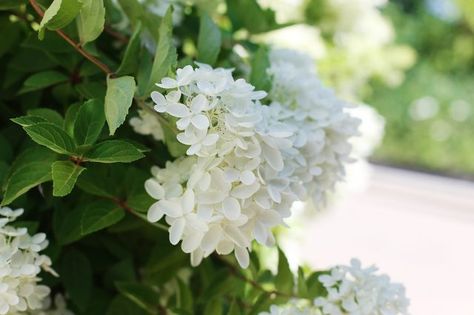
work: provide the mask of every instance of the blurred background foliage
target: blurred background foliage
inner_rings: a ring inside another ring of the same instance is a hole
[[[365,97],[365,101],[375,107],[386,120],[385,138],[373,157],[374,161],[411,168],[450,175],[473,178],[474,174],[474,33],[474,0],[396,0],[384,7],[383,12],[392,22],[396,31],[396,43],[408,45],[415,49],[417,56],[416,64],[406,73],[405,79],[401,85],[394,87],[387,86],[378,80],[373,80],[371,84],[373,93]]]

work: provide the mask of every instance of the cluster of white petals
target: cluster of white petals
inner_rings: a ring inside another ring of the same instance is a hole
[[[45,233],[39,233],[32,236],[29,235],[26,228],[17,228],[9,224],[23,213],[23,209],[13,210],[7,207],[2,207],[0,210],[0,231],[0,314],[14,314],[18,312],[24,312],[42,308],[44,300],[49,296],[50,290],[48,286],[38,284],[41,279],[37,276],[43,270],[56,274],[50,267],[51,261],[49,257],[38,253],[48,245]]]
[[[143,110],[138,110],[139,116],[133,117],[129,120],[129,123],[132,127],[135,132],[144,135],[151,135],[155,140],[159,141],[164,139],[164,135],[162,127],[158,120],[151,114]]]
[[[326,193],[343,174],[343,164],[348,158],[351,146],[346,140],[356,132],[358,122],[344,112],[345,103],[337,99],[331,91],[323,87],[312,70],[300,58],[293,58],[287,62],[294,62],[294,73],[283,63],[273,64],[269,71],[275,82],[270,95],[271,104],[267,106],[259,103],[268,93],[261,91],[254,91],[254,87],[242,79],[234,80],[231,69],[216,68],[201,64],[196,68],[189,66],[177,70],[176,78],[164,78],[158,86],[165,90],[164,94],[153,92],[152,97],[157,112],[176,118],[177,140],[188,146],[187,157],[168,163],[164,169],[154,168],[152,172],[154,176],[145,183],[146,191],[158,201],[149,208],[148,218],[152,223],[164,217],[170,226],[170,243],[176,244],[182,241],[181,247],[184,252],[191,253],[191,263],[196,265],[215,250],[219,255],[233,252],[242,268],[248,266],[250,244],[254,239],[267,246],[275,244],[271,229],[291,215],[290,209],[293,202],[311,197],[319,204]],[[283,80],[282,75],[296,75],[296,71],[301,71],[299,81]]]
[[[405,295],[405,289],[402,284],[390,282],[390,278],[386,275],[382,275],[376,274],[377,268],[373,266],[366,268],[362,268],[360,261],[352,258],[350,266],[338,266],[331,269],[330,274],[320,276],[319,280],[324,286],[328,292],[327,296],[317,298],[314,302],[316,306],[320,307],[324,315],[397,315],[408,314],[407,310],[409,302]]]
[[[7,315],[74,315],[74,313],[67,308],[66,302],[64,298],[61,294],[56,294],[54,298],[54,303],[50,297],[46,298],[43,302],[43,305],[41,309],[29,310],[25,312],[12,312]]]

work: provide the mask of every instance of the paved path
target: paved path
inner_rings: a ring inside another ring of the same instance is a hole
[[[319,267],[348,262],[351,257],[358,257],[366,264],[376,263],[383,272],[390,274],[395,281],[403,282],[407,288],[407,293],[411,299],[411,315],[474,315],[474,183],[382,167],[374,166],[372,176],[366,191],[350,194],[336,203],[333,208],[315,216],[311,221],[299,242],[298,249],[291,250],[296,256],[314,266]]]

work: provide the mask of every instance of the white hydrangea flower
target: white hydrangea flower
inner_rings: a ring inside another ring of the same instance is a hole
[[[316,207],[324,202],[326,193],[334,188],[335,184],[343,178],[345,173],[344,164],[352,160],[349,156],[352,148],[350,138],[358,134],[358,128],[360,120],[353,117],[348,112],[351,105],[337,97],[332,90],[323,86],[315,71],[314,61],[307,55],[294,51],[281,49],[271,50],[270,57],[271,66],[268,70],[273,80],[273,85],[268,97],[275,103],[269,107],[281,106],[278,120],[294,126],[296,131],[294,142],[294,146],[300,154],[293,154],[292,165],[299,181],[293,181],[294,185],[298,185],[299,196],[302,201],[311,196]]]
[[[320,276],[319,279],[328,292],[327,297],[320,297],[314,300],[315,305],[321,308],[324,315],[397,315],[408,314],[407,310],[409,302],[405,295],[405,289],[402,284],[390,282],[390,278],[386,275],[380,275],[376,274],[377,268],[373,266],[366,268],[362,268],[360,261],[352,258],[350,266],[338,266],[331,269],[330,274]]]
[[[263,106],[259,101],[268,94],[262,91],[254,91],[254,87],[242,79],[235,80],[232,76],[232,69],[215,68],[199,63],[196,69],[190,66],[177,70],[176,78],[164,78],[158,86],[167,91],[163,94],[154,91],[151,96],[157,112],[166,114],[176,118],[177,140],[188,146],[187,157],[168,163],[164,169],[152,169],[154,177],[146,181],[145,187],[149,195],[158,200],[148,210],[148,219],[154,223],[164,216],[170,227],[170,243],[175,244],[181,242],[183,252],[190,253],[193,266],[215,251],[223,255],[233,252],[242,268],[248,266],[250,244],[254,239],[265,245],[274,245],[274,239],[271,229],[291,215],[290,210],[292,202],[314,195],[319,204],[324,192],[332,187],[343,172],[342,164],[351,150],[346,138],[356,133],[357,122],[343,111],[345,104],[337,99],[330,91],[322,88],[316,79],[307,84],[308,74],[315,75],[310,71],[301,72],[303,88],[295,86],[293,81],[284,82],[278,78],[270,94],[272,102],[269,106]],[[281,65],[294,70],[293,76],[309,66],[306,60],[294,58],[295,65]],[[275,77],[287,74],[270,69],[271,75]]]
[[[159,141],[164,139],[164,135],[162,127],[158,120],[151,114],[143,110],[138,110],[139,116],[133,117],[129,120],[129,123],[132,127],[135,132],[144,135],[151,135],[155,140]]]
[[[16,228],[9,224],[23,213],[23,209],[13,210],[7,207],[2,207],[0,210],[1,219],[0,217],[0,314],[11,314],[38,309],[41,309],[44,299],[48,297],[50,292],[49,287],[39,284],[40,279],[37,275],[43,270],[56,274],[50,267],[52,262],[48,256],[38,254],[49,244],[44,233],[39,233],[32,236],[29,235],[26,228]]]

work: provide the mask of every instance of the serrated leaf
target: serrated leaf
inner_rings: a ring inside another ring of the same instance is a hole
[[[21,195],[25,193],[32,188],[51,179],[51,164],[56,157],[56,154],[45,148],[36,146],[26,150],[21,154],[20,154],[11,167],[10,174],[6,182],[5,191],[1,205],[5,205],[9,204]]]
[[[35,116],[43,118],[47,121],[51,123],[55,124],[60,127],[62,127],[64,123],[64,120],[62,116],[56,111],[52,109],[48,108],[36,108],[34,109],[28,110],[27,113],[30,116]]]
[[[119,292],[126,297],[136,305],[147,312],[149,314],[154,314],[159,302],[158,293],[148,286],[143,284],[127,282],[118,282],[116,285]]]
[[[82,0],[83,4],[78,16],[77,17],[77,26],[81,45],[94,40],[101,34],[104,28],[105,18],[105,9],[104,5],[103,0]]]
[[[85,160],[93,162],[104,163],[114,163],[119,162],[126,163],[134,161],[142,158],[145,156],[135,146],[128,142],[120,140],[108,140],[103,142],[99,143],[92,147],[90,151],[85,154]]]
[[[117,78],[107,78],[107,89],[105,99],[105,116],[109,127],[110,135],[113,135],[118,127],[123,124],[127,115],[132,102],[135,90],[135,81],[133,77],[129,76],[125,76]]]
[[[70,79],[67,76],[60,72],[52,70],[49,70],[36,73],[27,78],[23,84],[23,86],[19,92],[19,94],[25,93],[29,92],[43,89],[47,87],[55,85],[59,83],[66,82]]]
[[[80,226],[80,222],[82,217],[82,212],[83,208],[81,204],[77,208],[73,209],[59,209],[54,212],[53,223],[53,229],[59,244],[63,245],[68,244],[74,242],[78,240],[82,237]]]
[[[53,196],[64,196],[70,193],[73,189],[79,175],[83,172],[85,168],[70,161],[57,161],[52,164]]]
[[[81,106],[81,103],[76,103],[69,106],[65,114],[64,121],[64,128],[67,133],[72,136],[74,135],[74,126],[77,115]]]
[[[122,295],[117,295],[112,301],[107,311],[106,315],[144,315],[148,314],[147,312],[142,309],[126,297]]]
[[[213,65],[216,61],[221,48],[222,37],[221,32],[219,28],[213,21],[206,12],[203,11],[200,18],[200,25],[198,39],[198,61],[211,65]]]
[[[124,75],[128,75],[136,73],[138,66],[139,62],[139,58],[136,57],[140,55],[141,42],[140,37],[142,28],[142,24],[139,22],[135,28],[133,34],[129,41],[125,51],[124,56],[120,65],[116,72],[118,76]]]
[[[265,32],[285,26],[277,24],[274,11],[270,9],[263,9],[256,0],[227,0],[226,2],[228,10],[227,11],[232,22],[234,31],[243,28],[247,29],[251,33],[260,33]]]
[[[48,122],[42,122],[34,125],[27,126],[23,127],[23,128],[31,138],[35,142],[48,148],[55,152],[62,154],[73,154],[75,147],[73,139],[62,129],[56,125]]]
[[[72,249],[65,253],[61,259],[60,272],[62,282],[70,298],[79,309],[83,311],[87,309],[91,299],[92,286],[93,282],[92,275],[92,269],[88,258],[78,250]]]
[[[172,31],[172,6],[170,6],[167,11],[161,22],[159,30],[159,37],[152,67],[146,88],[141,95],[149,95],[154,88],[154,85],[160,81],[176,63],[177,58],[176,49],[173,44]]]
[[[271,86],[271,82],[270,77],[267,72],[267,70],[270,66],[270,63],[268,53],[268,48],[264,46],[260,46],[253,58],[251,62],[251,66],[250,83],[255,86],[256,90],[262,90],[269,91]]]
[[[93,144],[98,138],[105,122],[104,110],[104,106],[103,102],[97,99],[93,99],[84,103],[80,108],[77,114],[74,125],[74,138],[78,144]]]
[[[23,127],[28,126],[34,125],[38,123],[45,122],[47,122],[47,120],[41,117],[37,116],[22,116],[20,117],[12,118],[11,121]]]
[[[82,2],[79,0],[54,0],[45,12],[43,17],[40,23],[39,30],[39,37],[40,39],[44,38],[44,29],[47,28],[51,30],[56,30],[64,27],[74,20],[74,18],[78,15],[80,10],[82,6]]]
[[[107,200],[99,200],[85,205],[82,215],[80,224],[81,228],[81,232],[82,236],[93,233],[100,230],[108,227],[120,221],[125,215],[124,210],[117,205]]]

